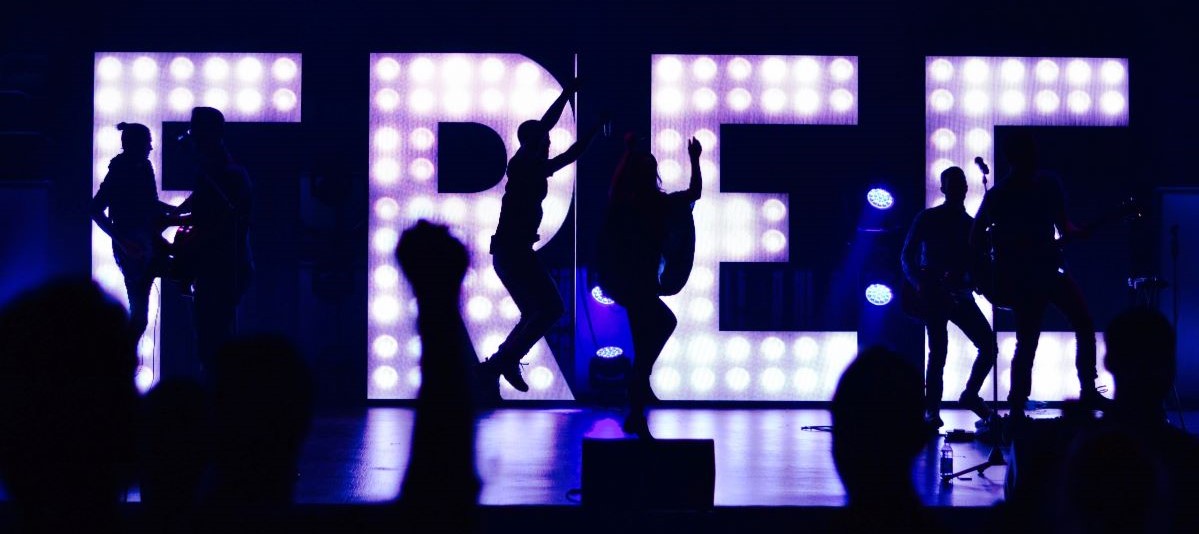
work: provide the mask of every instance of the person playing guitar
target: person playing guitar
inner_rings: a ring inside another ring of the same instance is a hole
[[[1041,332],[1044,311],[1050,305],[1058,308],[1072,325],[1077,341],[1076,368],[1080,383],[1080,402],[1090,409],[1102,409],[1111,402],[1096,389],[1096,334],[1094,322],[1080,288],[1063,266],[1060,249],[1061,241],[1084,237],[1089,232],[1075,226],[1067,214],[1064,192],[1057,178],[1038,170],[1036,146],[1028,133],[1012,135],[1006,155],[1012,173],[985,196],[971,232],[970,243],[977,251],[989,247],[992,258],[990,288],[984,294],[998,306],[1010,307],[1014,314],[1017,341],[1012,364],[1011,383],[1008,399],[1013,418],[1023,417],[1025,405],[1031,391],[1033,361]],[[1062,239],[1055,238],[1059,231]]]
[[[978,352],[965,387],[959,398],[960,403],[985,421],[992,414],[979,394],[987,374],[996,361],[996,348],[991,328],[975,301],[971,276],[973,264],[969,238],[973,220],[967,213],[964,204],[968,188],[964,171],[958,167],[952,167],[941,173],[941,190],[946,199],[941,205],[921,211],[915,218],[906,238],[902,252],[901,263],[907,281],[916,288],[917,313],[926,325],[929,348],[925,393],[926,416],[931,426],[938,428],[943,424],[939,414],[943,390],[943,374],[948,348],[948,323],[953,322],[977,348]]]
[[[147,158],[152,149],[150,130],[142,124],[121,122],[116,128],[121,131],[122,152],[110,160],[108,172],[91,202],[90,213],[99,228],[112,238],[114,256],[124,278],[129,303],[132,334],[135,340],[140,339],[147,327],[149,296],[154,279],[163,275],[167,260],[167,243],[161,234],[166,227],[180,224],[177,217],[168,216],[175,208],[159,200],[153,166]]]

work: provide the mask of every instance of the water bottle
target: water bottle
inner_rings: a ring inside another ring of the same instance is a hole
[[[950,443],[946,440],[940,450],[940,472],[942,476],[948,476],[954,473],[953,463],[954,465],[953,450]]]

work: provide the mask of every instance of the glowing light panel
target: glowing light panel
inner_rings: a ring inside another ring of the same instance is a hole
[[[438,122],[474,122],[494,129],[505,142],[508,159],[517,150],[516,129],[522,121],[539,118],[562,89],[554,77],[529,58],[516,54],[395,54],[371,53],[370,118],[370,215],[369,224],[371,239],[368,262],[371,273],[384,266],[396,269],[393,237],[423,217],[446,225],[471,248],[471,264],[462,296],[467,326],[481,359],[490,356],[519,319],[513,302],[496,275],[488,251],[498,220],[504,181],[487,191],[470,194],[438,193],[436,161]],[[415,338],[416,308],[408,284],[373,277],[368,280],[369,309],[368,347],[384,336],[405,339]],[[518,393],[501,380],[501,394],[507,398],[530,400],[568,400],[573,398],[545,339],[539,341],[526,358],[525,378],[532,387],[529,393]],[[414,398],[419,388],[419,360],[411,358],[390,359],[372,350],[368,360],[368,397],[374,399]],[[575,166],[571,164],[551,177],[536,249],[541,247],[560,230],[572,201]],[[566,150],[576,134],[575,118],[567,111],[551,134],[551,156]],[[378,372],[390,367],[402,381]]]
[[[228,122],[301,122],[301,55],[297,54],[102,52],[94,56],[93,168],[92,187],[94,195],[106,175],[109,161],[120,152],[119,134],[114,127],[119,122],[142,123],[150,129],[154,149],[149,156],[155,170],[161,200],[177,205],[187,196],[187,191],[162,191],[161,186],[162,123],[166,121],[189,121],[192,105],[211,105],[221,110]],[[114,260],[110,238],[92,223],[92,275],[107,292],[127,306],[128,302],[122,276]],[[154,290],[149,303],[150,325],[139,343],[139,364],[135,383],[144,393],[157,382],[159,374],[159,332],[156,326],[160,303]],[[163,234],[172,237],[174,228]],[[264,71],[269,64],[271,71],[269,75]]]
[[[972,160],[981,155],[994,169],[995,153],[993,141],[994,126],[1125,126],[1129,124],[1127,58],[927,57],[926,62],[926,130],[930,140],[926,145],[926,205],[930,207],[942,202],[939,172],[952,165],[965,169],[970,189],[965,203],[969,212],[975,214],[983,198],[982,174]],[[1077,397],[1078,381],[1074,367],[1075,343],[1072,332],[1044,332],[1035,359],[1032,398],[1051,401]],[[948,358],[945,373],[945,400],[956,400],[967,378],[975,353],[973,346],[956,327],[951,327]],[[1000,331],[1000,399],[1006,398],[1015,340],[1014,333]],[[1100,384],[1111,384],[1111,379],[1102,366],[1102,343],[1100,347]],[[980,296],[975,298],[988,316],[990,305]],[[989,399],[992,384],[988,377],[982,396]],[[964,139],[965,143],[947,142],[949,138]],[[983,73],[999,73],[992,77]]]
[[[719,285],[716,281],[722,261],[786,262],[788,257],[788,213],[786,194],[721,193],[720,124],[857,124],[857,57],[795,56],[657,55],[652,58],[652,138],[665,188],[672,190],[685,188],[689,162],[676,140],[697,137],[705,147],[701,160],[704,184],[703,197],[693,209],[697,230],[695,263],[691,278],[680,294],[663,299],[679,318],[679,325],[656,364],[650,381],[660,398],[675,400],[829,400],[841,372],[857,352],[857,332],[747,332],[719,331]]]

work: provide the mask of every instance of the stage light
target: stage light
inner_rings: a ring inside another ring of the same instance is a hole
[[[946,82],[953,78],[954,70],[953,64],[944,59],[937,59],[930,63],[928,69],[929,76],[934,80],[941,82]]]
[[[1119,61],[1113,60],[1108,60],[1103,63],[1100,69],[1100,75],[1104,83],[1111,85],[1117,84],[1123,81],[1125,76],[1125,68]]]
[[[455,89],[446,92],[443,99],[444,110],[452,117],[459,117],[466,114],[469,111],[471,103],[471,98],[465,91]]]
[[[1116,115],[1124,111],[1126,103],[1125,99],[1121,93],[1117,91],[1107,91],[1100,97],[1100,107],[1105,114],[1110,115]]]
[[[701,297],[692,300],[688,308],[688,315],[693,321],[700,322],[706,322],[712,319],[715,312],[714,306],[710,300]]]
[[[467,308],[467,312],[471,319],[477,322],[481,322],[485,321],[491,317],[493,309],[492,302],[487,297],[481,296],[475,296],[468,301]]]
[[[251,114],[257,112],[262,108],[263,100],[262,95],[257,91],[253,89],[244,89],[237,94],[237,106],[240,111],[245,114]]]
[[[156,95],[153,90],[146,88],[142,88],[134,91],[132,98],[132,103],[133,107],[136,111],[143,112],[151,111],[156,105]]]
[[[422,383],[422,378],[423,376],[419,368],[411,368],[406,375],[406,381],[409,387],[415,389],[419,389]]]
[[[263,72],[263,67],[260,61],[253,57],[247,57],[238,61],[236,69],[238,78],[244,82],[257,82],[262,78]]]
[[[520,312],[514,301],[511,297],[505,297],[500,303],[499,309],[500,309],[500,316],[506,320],[514,320],[520,318]]]
[[[678,162],[672,159],[667,159],[665,160],[660,160],[658,166],[658,172],[664,183],[670,184],[678,181],[682,173],[682,169]]]
[[[886,210],[891,208],[894,204],[894,197],[890,192],[882,188],[872,188],[867,193],[866,197],[869,204],[872,207],[879,210]]]
[[[953,149],[956,143],[956,136],[953,131],[947,128],[939,128],[931,135],[931,141],[938,150],[943,151],[947,151]]]
[[[666,114],[674,114],[680,111],[683,106],[683,95],[676,89],[665,89],[657,93],[655,101],[654,110]]]
[[[795,110],[804,115],[809,115],[813,114],[819,109],[820,101],[819,96],[815,90],[809,88],[800,89],[795,95],[794,100]]]
[[[529,383],[531,387],[540,390],[545,390],[551,387],[555,379],[553,372],[547,368],[542,366],[537,366],[529,374]]]
[[[990,69],[986,62],[979,58],[975,58],[966,61],[963,66],[963,77],[966,83],[974,85],[979,85],[984,83],[989,79]]]
[[[701,88],[692,93],[692,104],[700,111],[711,111],[716,105],[718,97],[715,92],[708,88]]]
[[[829,63],[829,70],[830,76],[834,81],[841,82],[847,81],[854,75],[854,64],[845,58],[838,58]]]
[[[121,149],[121,136],[120,131],[113,127],[107,127],[99,130],[96,134],[96,145],[100,148],[106,151],[115,152]]]
[[[132,68],[132,72],[135,79],[144,82],[152,80],[157,76],[158,70],[157,64],[151,57],[142,56],[133,61]]]
[[[387,325],[394,323],[400,314],[400,307],[399,303],[395,298],[388,296],[378,296],[375,300],[371,308],[371,314],[376,323]]]
[[[410,135],[410,142],[413,147],[419,150],[427,150],[434,144],[435,137],[430,129],[421,127],[423,128],[414,129]]]
[[[953,95],[950,91],[943,89],[938,89],[930,93],[929,100],[930,106],[935,110],[941,112],[949,111],[954,106],[954,99]]]
[[[955,166],[955,163],[951,160],[943,158],[934,161],[930,168],[930,176],[939,183],[940,175],[949,168]]]
[[[745,360],[749,355],[751,350],[751,346],[748,340],[741,336],[735,336],[730,338],[726,343],[725,354],[730,360],[737,362]]]
[[[135,385],[140,393],[145,394],[153,387],[156,378],[153,369],[145,366],[138,366],[134,377]]]
[[[676,81],[681,77],[683,70],[683,66],[680,60],[675,57],[664,57],[658,60],[655,73],[662,81],[672,82]]]
[[[382,254],[388,254],[393,253],[398,242],[398,235],[396,231],[390,228],[378,228],[374,233],[372,240],[372,245],[375,251]]]
[[[778,222],[782,220],[786,217],[787,210],[786,205],[777,199],[769,199],[764,202],[762,206],[762,216],[769,221],[774,222]]]
[[[288,89],[278,89],[272,97],[272,101],[276,109],[277,110],[283,112],[291,111],[298,102],[298,98],[294,92]]]
[[[1039,112],[1043,114],[1050,114],[1056,112],[1060,105],[1060,99],[1056,92],[1046,89],[1038,92],[1035,98],[1035,104]]]
[[[726,101],[729,107],[735,111],[744,111],[751,105],[752,97],[748,91],[743,88],[735,88],[726,95]]]
[[[436,99],[433,93],[426,89],[416,89],[409,94],[408,105],[409,109],[421,114],[428,113],[433,109]],[[391,91],[390,88],[384,91]],[[382,108],[387,110],[390,108]]]
[[[692,62],[692,75],[699,81],[706,81],[710,80],[716,75],[718,68],[714,60],[708,57],[700,57]]]
[[[415,197],[408,201],[406,213],[409,219],[413,220],[428,219],[433,217],[436,208],[432,200],[426,197]]]
[[[389,197],[383,197],[375,201],[375,216],[380,218],[385,221],[390,221],[398,215],[399,215],[399,204],[396,203],[396,199]]]
[[[434,167],[431,161],[425,158],[417,158],[410,164],[409,171],[414,178],[421,181],[426,181],[430,179],[434,172]]]
[[[677,150],[682,144],[682,139],[680,135],[676,130],[670,129],[666,129],[658,133],[656,137],[657,146],[660,151],[667,152],[672,152]]]
[[[1067,106],[1072,113],[1079,115],[1087,113],[1091,109],[1092,100],[1090,96],[1086,91],[1077,90],[1072,92],[1068,95],[1067,102]]]
[[[738,367],[727,371],[725,375],[725,381],[728,388],[736,392],[744,391],[749,384],[751,378],[749,373],[746,369]]]
[[[727,68],[730,77],[735,80],[745,80],[751,74],[752,66],[748,60],[738,57],[729,61]]]
[[[865,291],[865,296],[868,302],[876,306],[883,306],[890,303],[893,296],[891,288],[884,284],[876,283],[868,286]]]
[[[977,89],[966,92],[963,98],[963,110],[969,115],[982,115],[988,111],[990,104],[990,100],[986,92],[982,90]]]
[[[518,83],[528,85],[534,84],[540,80],[541,76],[541,69],[534,63],[526,61],[519,64],[516,69],[516,78]]]
[[[700,266],[693,268],[691,276],[689,280],[688,285],[698,290],[708,290],[714,285],[714,276],[711,270],[705,267]]]
[[[769,360],[776,360],[782,357],[786,351],[786,344],[779,338],[775,336],[767,336],[761,343],[760,350],[764,357]]]
[[[375,268],[372,280],[376,285],[382,288],[389,289],[394,288],[398,282],[399,278],[399,274],[395,267],[388,265],[381,265]]]
[[[978,153],[986,152],[990,148],[992,140],[990,134],[985,130],[980,128],[976,128],[968,131],[966,138],[966,143],[971,151]],[[939,181],[939,172],[936,175]]]
[[[398,352],[398,343],[395,338],[389,335],[381,335],[376,337],[372,345],[372,349],[377,358],[384,359],[392,359]]]
[[[786,96],[782,91],[776,88],[765,90],[762,97],[762,106],[767,112],[776,113],[782,110],[786,103]]]
[[[699,368],[692,371],[690,381],[691,388],[696,391],[701,392],[707,392],[715,385],[716,377],[712,370],[708,368]]]
[[[230,68],[227,62],[223,59],[219,57],[214,57],[207,60],[204,64],[203,70],[205,78],[211,82],[217,82],[224,81],[228,76]]]
[[[711,337],[706,335],[700,335],[692,338],[688,344],[687,353],[691,360],[697,364],[707,364],[712,362],[716,358],[717,347]]]
[[[456,224],[461,223],[465,216],[467,211],[467,205],[463,199],[456,197],[451,197],[444,200],[441,207],[441,212],[446,221],[452,224]],[[452,228],[451,233],[456,232]]]
[[[785,384],[785,375],[780,369],[771,367],[765,370],[761,376],[761,387],[768,393],[777,393],[781,391]]]
[[[711,151],[716,146],[717,138],[714,132],[706,128],[700,128],[694,132],[693,136],[698,140],[705,151]]]
[[[595,285],[591,291],[592,298],[598,303],[607,306],[611,305],[615,303],[615,301],[605,295],[601,287]]]
[[[761,65],[761,75],[763,80],[768,83],[776,84],[782,81],[785,77],[787,73],[787,64],[780,58],[774,56],[763,61]]]
[[[672,393],[676,391],[680,385],[681,379],[677,370],[668,367],[656,370],[651,375],[654,390],[666,393]]]
[[[398,180],[400,173],[400,168],[398,163],[394,159],[388,158],[377,160],[372,167],[372,176],[374,180],[381,184],[393,184]]]
[[[844,89],[836,89],[829,95],[829,104],[834,111],[842,113],[852,110],[854,106],[854,98],[851,92]]]
[[[1024,62],[1018,59],[1012,59],[1004,60],[1000,67],[1000,75],[1004,83],[1013,85],[1018,84],[1024,81],[1026,70]]]
[[[417,57],[410,63],[408,68],[409,76],[414,82],[422,83],[431,81],[435,73],[436,68],[433,61],[426,57]]]
[[[817,388],[819,381],[819,375],[811,369],[807,368],[802,368],[795,372],[794,379],[795,387],[800,395],[807,395]]]
[[[622,348],[617,346],[606,346],[598,349],[596,352],[596,356],[603,359],[613,359],[623,355],[624,352]]]
[[[452,88],[459,88],[465,86],[471,81],[473,70],[473,64],[466,58],[459,55],[454,55],[449,57],[442,62],[442,77],[445,84]]]
[[[96,110],[106,114],[114,114],[119,111],[122,105],[122,101],[121,94],[117,89],[106,88],[96,92],[94,99],[94,103]]]
[[[205,91],[204,96],[204,102],[205,106],[211,107],[222,110],[227,108],[229,97],[227,92],[222,89],[215,88]]]
[[[778,230],[772,229],[766,231],[762,236],[761,241],[763,248],[769,252],[776,253],[786,249],[787,240],[786,236]]]
[[[814,82],[820,77],[820,66],[815,59],[808,57],[798,59],[795,63],[793,69],[795,80],[802,84],[809,84]]]
[[[375,74],[381,79],[390,81],[395,79],[400,75],[401,67],[395,59],[388,57],[386,57],[375,63]]]
[[[95,69],[97,77],[104,81],[114,81],[120,78],[122,73],[123,67],[121,61],[114,57],[106,57],[98,61]]]
[[[375,131],[374,138],[374,145],[376,149],[383,151],[393,151],[399,146],[399,134],[394,128],[388,127],[382,127]]]
[[[376,368],[372,375],[372,380],[377,387],[384,389],[390,389],[394,387],[398,381],[398,374],[393,367],[384,365]]]
[[[1000,102],[1000,107],[1005,114],[1011,116],[1020,115],[1024,110],[1026,105],[1025,96],[1021,91],[1015,90],[1008,90],[1001,95]]]
[[[802,361],[810,361],[816,358],[819,354],[819,345],[811,336],[803,336],[796,340],[794,344],[794,352],[796,357]]]
[[[168,68],[173,78],[178,81],[182,81],[190,79],[193,75],[195,70],[194,63],[186,57],[175,57],[170,63]]]
[[[501,81],[505,73],[505,66],[502,61],[494,57],[490,57],[483,61],[480,68],[480,72],[483,80],[488,83],[495,83]]]
[[[276,80],[283,82],[290,82],[295,78],[299,70],[298,65],[291,59],[286,57],[282,57],[275,60],[272,64],[272,73]],[[396,74],[398,74],[398,63],[396,66]]]
[[[1092,72],[1089,64],[1085,61],[1077,59],[1070,62],[1067,66],[1066,73],[1068,82],[1073,85],[1084,85],[1090,82]]]
[[[1046,84],[1055,82],[1059,75],[1060,69],[1058,65],[1055,61],[1048,59],[1043,59],[1036,64],[1035,71],[1038,81]]]

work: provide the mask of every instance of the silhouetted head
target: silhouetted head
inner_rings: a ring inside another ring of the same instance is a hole
[[[278,336],[260,335],[232,341],[219,352],[214,363],[212,384],[213,422],[214,500],[221,503],[240,504],[288,504],[292,499],[300,450],[308,432],[313,414],[314,389],[310,372],[297,350],[290,342]]]
[[[209,107],[195,107],[192,111],[189,134],[199,146],[220,144],[223,139],[225,120],[223,115],[219,110]]]
[[[121,122],[116,127],[121,132],[121,140],[123,151],[128,154],[146,157],[152,149],[151,142],[151,135],[149,129],[144,125],[137,123],[129,123]]]
[[[1113,375],[1116,388],[1116,404],[1127,407],[1144,407],[1161,408],[1174,382],[1176,370],[1175,331],[1167,319],[1159,311],[1145,307],[1138,307],[1121,313],[1112,321],[1104,334],[1107,351],[1105,366]]]
[[[106,517],[112,520],[134,458],[134,428],[138,396],[133,382],[137,358],[125,308],[110,299],[95,283],[87,279],[55,281],[17,297],[0,312],[0,474],[11,498],[32,530],[55,531],[75,522],[93,530],[103,530]]]
[[[656,158],[648,152],[633,151],[628,154],[624,166],[614,180],[612,195],[627,202],[644,198],[661,191],[661,180],[658,174],[658,164]]]
[[[208,434],[208,405],[204,387],[190,380],[162,380],[145,396],[140,424],[141,501],[160,517],[185,513],[197,503],[200,483],[208,462],[207,438]]]
[[[1036,144],[1032,134],[1024,131],[1015,131],[1005,139],[1004,155],[1008,163],[1016,174],[1029,174],[1037,169],[1038,161]]]
[[[1060,514],[1065,523],[1058,530],[1095,533],[1152,532],[1170,532],[1168,508],[1171,497],[1163,464],[1135,431],[1125,428],[1114,428],[1083,436],[1073,445],[1060,481],[1063,485],[1064,507]]]
[[[960,167],[954,166],[943,171],[940,176],[941,182],[941,192],[945,195],[946,203],[956,205],[964,203],[968,189],[965,173]]]
[[[548,151],[550,144],[550,138],[548,132],[539,120],[529,120],[522,123],[518,128],[517,134],[521,147],[527,150],[544,151]]]
[[[911,466],[915,457],[925,444],[929,434],[923,418],[922,381],[919,372],[891,351],[875,347],[862,352],[847,368],[841,377],[832,401],[833,454],[834,462],[851,502],[911,485]]]

